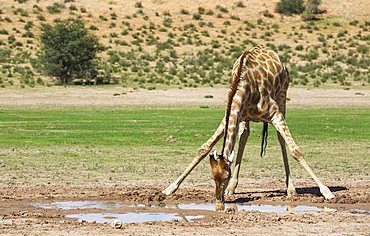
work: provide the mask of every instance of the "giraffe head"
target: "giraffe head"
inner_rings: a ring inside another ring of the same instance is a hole
[[[218,155],[216,151],[214,153],[210,154],[210,163],[212,170],[212,178],[214,179],[216,187],[215,193],[216,201],[216,209],[218,203],[219,205],[224,203],[224,193],[227,186],[229,182],[230,176],[230,172],[231,174],[230,168],[234,154],[233,152],[230,156],[231,157],[226,158],[221,154]]]

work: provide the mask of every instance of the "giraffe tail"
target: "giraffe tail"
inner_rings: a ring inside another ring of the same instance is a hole
[[[262,158],[264,154],[265,156],[267,144],[268,132],[268,123],[266,122],[262,122],[264,123],[263,126],[262,136],[261,149],[260,155]]]

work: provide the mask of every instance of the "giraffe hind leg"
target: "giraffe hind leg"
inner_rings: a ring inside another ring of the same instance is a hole
[[[285,169],[286,177],[287,195],[290,196],[295,195],[296,193],[296,192],[292,179],[290,172],[289,164],[287,156],[286,148],[284,139],[279,132],[277,132],[278,138],[281,148],[283,159]]]
[[[314,180],[317,184],[319,188],[322,195],[327,199],[335,198],[334,197],[329,188],[324,185],[317,177],[312,170],[308,165],[304,158],[302,153],[299,148],[295,143],[291,135],[288,127],[284,118],[284,117],[281,112],[277,111],[273,116],[271,120],[274,126],[282,136],[288,145],[290,152],[294,159],[298,161],[306,170]]]

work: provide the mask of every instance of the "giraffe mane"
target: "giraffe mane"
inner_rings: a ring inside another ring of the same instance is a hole
[[[244,62],[245,57],[249,54],[249,51],[246,51],[241,55],[238,66],[237,72],[235,76],[234,75],[231,82],[230,89],[228,95],[228,101],[226,106],[225,123],[224,136],[224,140],[222,149],[221,154],[223,157],[224,149],[226,144],[228,125],[229,127],[229,121],[231,110],[232,103],[233,97],[234,97],[237,90],[237,87],[239,83],[241,75],[242,69],[242,65]]]

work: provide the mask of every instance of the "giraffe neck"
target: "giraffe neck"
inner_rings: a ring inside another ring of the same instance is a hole
[[[249,54],[249,51],[245,52],[244,52],[237,62],[234,64],[238,64],[238,67],[236,73],[233,73],[233,78],[232,83],[229,90],[228,97],[228,102],[226,108],[225,121],[224,136],[224,140],[222,148],[221,155],[224,156],[224,153],[227,139],[227,135],[231,110],[233,98],[235,95],[240,79],[242,68],[242,66],[244,62],[245,57]]]

